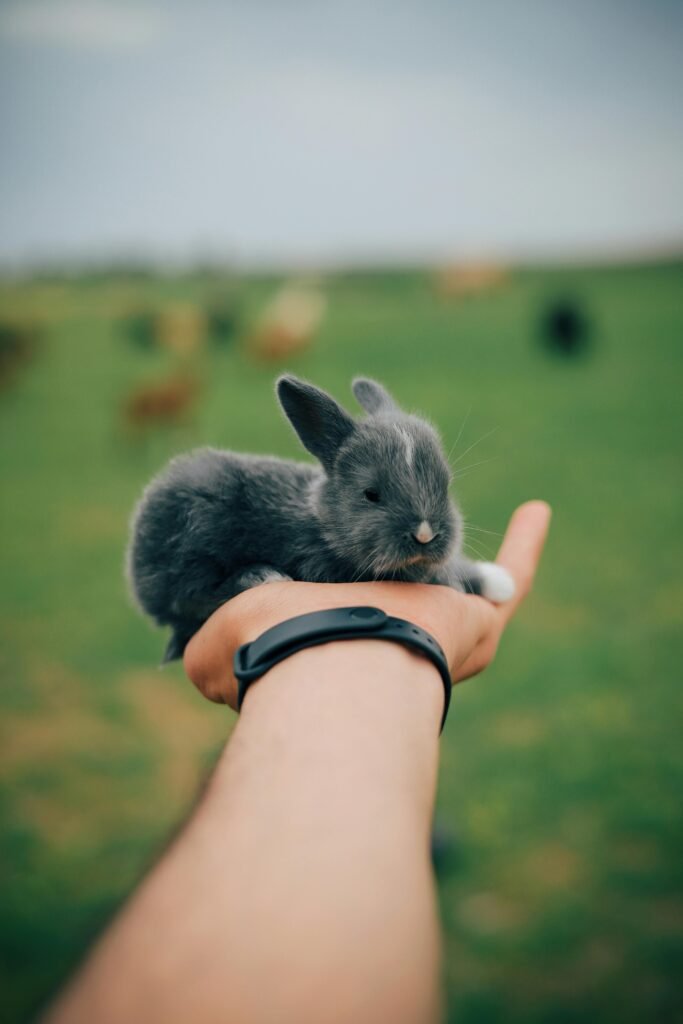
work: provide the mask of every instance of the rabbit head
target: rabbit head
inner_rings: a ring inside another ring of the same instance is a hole
[[[283,408],[304,446],[320,461],[325,475],[315,495],[316,508],[327,542],[337,556],[352,567],[359,578],[391,577],[392,572],[411,579],[427,578],[451,553],[462,532],[462,517],[449,497],[450,471],[435,430],[421,418],[404,413],[381,385],[363,377],[353,381],[353,392],[368,416],[356,421],[327,393],[294,377],[285,375],[277,381],[277,394]]]

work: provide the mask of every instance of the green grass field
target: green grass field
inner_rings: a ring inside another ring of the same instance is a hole
[[[425,412],[439,425],[449,448],[466,422],[453,457],[465,471],[456,486],[472,530],[473,551],[491,556],[511,510],[525,498],[544,497],[555,507],[553,530],[536,589],[485,677],[458,688],[443,743],[438,818],[458,839],[440,882],[450,1019],[462,1024],[610,1021],[623,1023],[683,1020],[680,984],[683,935],[680,804],[683,781],[680,623],[683,606],[680,439],[683,423],[683,276],[680,266],[519,272],[500,290],[459,303],[436,299],[427,274],[339,275],[326,283],[330,309],[316,346],[287,365],[350,403],[349,378],[360,371],[383,379],[405,404]],[[5,316],[39,315],[46,326],[37,356],[0,392],[2,632],[2,812],[1,869],[2,1020],[24,1021],[78,959],[90,939],[137,881],[182,818],[234,720],[231,711],[202,702],[177,667],[156,670],[164,639],[130,608],[122,579],[122,558],[131,506],[146,479],[175,451],[203,443],[294,456],[300,449],[275,406],[271,382],[279,367],[255,365],[237,343],[206,357],[206,390],[196,418],[187,427],[134,442],[119,426],[122,397],[141,380],[165,374],[172,365],[167,353],[136,349],[116,318],[133,303],[203,297],[204,278],[172,280],[108,280],[0,285],[0,308]],[[594,350],[583,360],[552,359],[536,343],[539,305],[565,292],[580,297],[594,324]],[[274,288],[272,279],[238,284],[247,323]]]

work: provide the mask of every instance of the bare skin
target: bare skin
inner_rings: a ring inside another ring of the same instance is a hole
[[[193,1022],[200,1024],[342,1024],[426,1024],[439,1019],[439,936],[428,843],[438,764],[438,732],[443,700],[441,680],[432,664],[396,644],[356,639],[301,651],[275,667],[252,687],[207,792],[190,822],[94,949],[82,970],[45,1017],[51,1024]],[[493,658],[504,628],[531,587],[548,528],[550,510],[542,502],[529,502],[514,514],[497,559],[516,578],[517,596],[503,607],[438,586],[384,583],[325,585],[290,582],[266,584],[238,596],[214,613],[187,648],[184,665],[190,678],[207,698],[235,706],[236,685],[231,668],[235,648],[286,618],[318,609],[368,603],[423,626],[438,639],[448,658],[454,683],[482,671]]]

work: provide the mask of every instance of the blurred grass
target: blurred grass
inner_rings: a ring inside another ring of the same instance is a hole
[[[680,738],[681,498],[680,462],[683,305],[681,265],[590,270],[519,271],[506,288],[462,303],[436,300],[427,274],[347,274],[326,282],[331,308],[317,344],[289,366],[349,401],[349,379],[359,371],[383,379],[406,405],[424,411],[439,425],[449,448],[466,420],[454,459],[466,452],[458,494],[473,525],[473,548],[492,556],[510,510],[524,498],[543,496],[555,507],[553,530],[539,584],[484,681],[459,688],[443,747],[438,817],[457,837],[457,847],[440,885],[451,1018],[459,1023],[675,1020],[683,934],[680,828],[683,749]],[[168,355],[134,349],[116,319],[134,304],[201,299],[207,283],[199,276],[173,280],[126,279],[0,284],[0,309],[9,316],[38,315],[46,331],[40,355],[0,395],[2,627],[2,839],[0,843],[3,1020],[20,1021],[46,996],[152,860],[186,810],[232,722],[231,713],[200,701],[177,668],[157,672],[163,639],[129,608],[122,579],[122,557],[130,508],[147,478],[176,450],[202,443],[299,456],[299,448],[276,408],[271,389],[275,368],[250,364],[237,345],[209,354],[206,392],[197,419],[182,431],[160,432],[135,445],[123,436],[119,422],[122,399],[139,381],[167,373]],[[552,360],[539,347],[534,330],[541,306],[556,294],[576,294],[595,326],[594,350],[583,360]],[[240,300],[248,322],[276,282],[263,278],[240,283]]]

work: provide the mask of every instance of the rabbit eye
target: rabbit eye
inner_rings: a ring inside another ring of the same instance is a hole
[[[378,491],[374,489],[367,489],[364,491],[364,495],[367,500],[373,503],[378,503],[380,500],[380,496]]]

